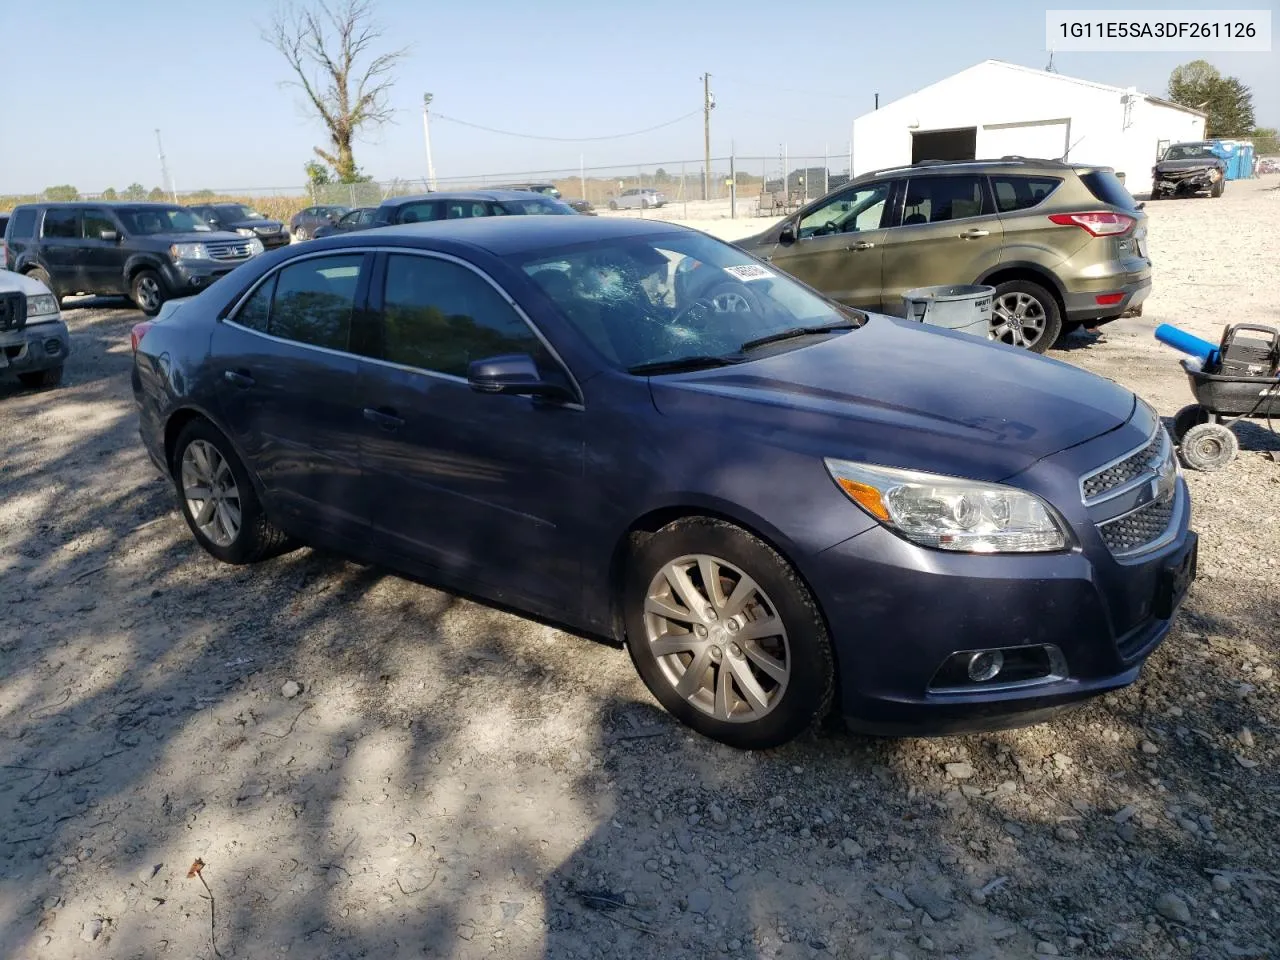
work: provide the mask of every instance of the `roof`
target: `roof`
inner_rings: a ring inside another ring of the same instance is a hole
[[[409,203],[427,202],[434,200],[460,200],[465,201],[486,200],[490,201],[511,200],[526,201],[530,199],[527,191],[496,189],[481,189],[466,191],[444,191],[408,196],[390,197],[382,201],[381,206],[397,206]]]
[[[364,245],[381,240],[412,246],[414,241],[435,240],[444,245],[459,244],[482,250],[499,257],[577,244],[667,234],[697,233],[687,228],[663,221],[608,217],[529,215],[524,216],[480,217],[390,226],[347,234],[315,242],[344,246]]]
[[[996,159],[982,159],[955,161],[923,161],[915,164],[903,165],[866,172],[855,177],[855,181],[884,176],[910,174],[914,176],[928,175],[933,172],[946,173],[975,168],[987,171],[995,169],[1055,171],[1093,169],[1100,169],[1093,165],[1068,163],[1055,159],[1024,157],[1005,157]]]

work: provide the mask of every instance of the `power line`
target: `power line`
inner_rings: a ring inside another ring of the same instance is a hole
[[[535,140],[580,143],[613,140],[636,136],[674,125],[701,113],[699,109],[660,124],[635,131],[612,135],[576,138],[543,136],[502,130],[450,117],[437,112],[432,114],[433,118],[500,135]]]
[[[765,89],[772,93],[786,93],[814,97],[819,97],[843,100],[862,100],[862,95],[857,96],[846,94],[834,93],[827,91],[780,87],[770,84],[765,85],[757,81],[747,81],[732,77],[718,76],[722,82],[727,80],[730,84],[760,90]]]

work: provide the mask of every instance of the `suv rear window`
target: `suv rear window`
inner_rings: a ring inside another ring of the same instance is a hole
[[[1118,178],[1111,171],[1091,171],[1080,175],[1082,181],[1098,201],[1127,210],[1132,211],[1137,209],[1137,205],[1132,196]]]
[[[1062,182],[1059,178],[1013,175],[991,176],[991,184],[995,195],[997,210],[1001,213],[1029,209],[1044,201]]]
[[[34,208],[18,209],[13,215],[6,234],[13,239],[29,239],[35,236],[36,211]]]

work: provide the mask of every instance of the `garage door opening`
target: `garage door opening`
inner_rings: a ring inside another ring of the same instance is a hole
[[[912,133],[912,164],[925,160],[954,161],[974,160],[976,156],[976,127],[949,130],[931,131],[918,131]]]

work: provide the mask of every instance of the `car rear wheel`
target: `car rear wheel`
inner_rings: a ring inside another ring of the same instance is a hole
[[[64,367],[60,365],[55,367],[40,371],[22,373],[18,374],[19,382],[25,387],[32,389],[49,388],[57,386],[62,382]]]
[[[256,562],[284,552],[293,546],[289,538],[267,519],[247,470],[224,435],[206,420],[197,419],[184,426],[174,447],[172,471],[186,521],[196,539],[205,550],[224,563],[238,564]]]
[[[994,339],[1042,354],[1059,338],[1062,326],[1061,312],[1055,299],[1049,291],[1038,284],[1023,280],[1011,280],[999,284],[994,295],[991,325]]]
[[[674,522],[638,544],[630,560],[623,599],[629,653],[645,685],[670,713],[701,734],[742,749],[765,749],[783,744],[823,720],[835,696],[833,660],[826,626],[809,591],[792,566],[771,547],[737,526],[709,518],[688,518]]]
[[[131,298],[138,309],[148,316],[157,316],[163,304],[168,297],[168,292],[163,280],[154,270],[140,270],[131,281]]]
[[[616,200],[610,200],[608,204],[610,210],[616,211],[620,208]]]
[[[1193,427],[1186,433],[1181,442],[1180,449],[1184,463],[1191,469],[1208,472],[1218,471],[1227,467],[1238,454],[1238,441],[1235,435],[1228,427],[1213,423],[1205,423]]]

